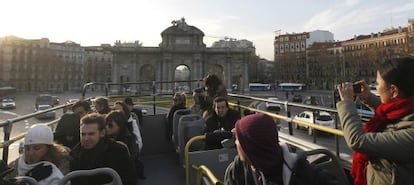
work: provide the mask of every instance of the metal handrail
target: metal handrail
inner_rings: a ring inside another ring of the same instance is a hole
[[[118,185],[122,185],[122,182],[120,177],[118,173],[114,170],[110,168],[95,168],[97,169],[87,170],[79,170],[73,171],[67,174],[60,180],[59,181],[58,185],[64,185],[68,183],[71,179],[78,177],[87,176],[91,176],[101,174],[106,174],[110,176],[111,176],[112,180],[113,180],[111,184]]]
[[[209,170],[209,168],[203,165],[198,166],[194,165],[192,166],[196,171],[197,169],[197,176],[196,181],[197,185],[201,185],[202,178],[203,176],[207,177],[207,178],[211,184],[216,185],[223,185],[223,182],[222,182],[216,178],[214,174]]]
[[[206,136],[204,135],[199,135],[201,136],[197,136],[193,137],[186,143],[184,152],[185,162],[184,160],[185,164],[186,180],[186,185],[190,185],[190,173],[189,156],[189,151],[190,147],[192,144],[193,143],[200,140],[205,140]]]

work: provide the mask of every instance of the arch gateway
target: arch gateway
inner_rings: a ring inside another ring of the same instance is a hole
[[[142,47],[140,43],[130,44],[121,44],[118,42],[112,47],[113,59],[113,65],[112,82],[135,82],[158,81],[175,81],[183,78],[178,76],[176,70],[183,71],[186,75],[185,79],[200,80],[208,74],[217,74],[223,81],[226,85],[227,89],[231,89],[233,83],[242,89],[248,89],[248,63],[253,61],[256,55],[254,47],[245,48],[235,47],[207,47],[203,42],[204,33],[199,29],[186,23],[184,17],[180,20],[172,21],[172,25],[166,29],[161,33],[162,41],[158,47]],[[162,92],[170,92],[175,88],[176,84],[172,83],[166,83],[158,85],[157,89]],[[193,82],[189,84],[191,89],[198,87],[198,82]],[[141,87],[136,90],[148,90],[149,87]]]

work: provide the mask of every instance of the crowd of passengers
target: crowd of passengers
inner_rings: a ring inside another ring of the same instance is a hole
[[[15,169],[7,177],[12,178],[18,176],[28,176],[34,178],[41,185],[54,185],[68,173],[77,170],[86,170],[104,167],[108,167],[113,169],[120,175],[123,185],[135,185],[137,182],[137,178],[145,179],[143,167],[143,163],[140,160],[140,153],[143,146],[141,129],[142,131],[142,113],[138,110],[133,109],[133,102],[131,98],[125,98],[124,101],[116,101],[111,109],[108,99],[104,97],[98,97],[95,102],[96,112],[92,112],[89,102],[81,100],[77,102],[71,107],[73,112],[64,114],[59,121],[54,132],[52,132],[51,128],[43,124],[35,124],[29,129],[25,138],[21,143],[20,152],[20,157],[11,163],[11,167]],[[108,183],[112,181],[111,177],[106,175],[98,175],[90,177],[81,177],[71,180],[72,185],[95,185]],[[135,113],[136,111],[140,116]]]
[[[414,184],[414,161],[412,155],[414,148],[414,81],[408,79],[414,79],[414,60],[411,56],[387,60],[380,64],[377,71],[378,97],[372,94],[367,83],[363,80],[355,82],[363,87],[361,93],[353,93],[354,83],[347,82],[337,85],[341,100],[336,103],[346,142],[354,151],[351,173],[355,185],[396,184]],[[88,102],[80,101],[71,106],[74,114],[63,115],[54,133],[47,125],[33,125],[29,130],[24,140],[22,154],[13,164],[17,170],[9,176],[30,176],[37,180],[41,185],[54,184],[70,171],[109,167],[115,170],[120,176],[124,185],[133,185],[137,183],[137,177],[144,178],[142,162],[138,159],[142,148],[142,126],[139,117],[132,110],[133,101],[129,98],[114,103],[113,109],[109,108],[108,99],[102,97],[97,99],[96,113],[92,113]],[[330,172],[308,162],[304,153],[291,153],[286,144],[279,143],[277,123],[270,116],[263,114],[250,114],[241,118],[239,112],[230,108],[225,87],[216,75],[209,75],[204,80],[204,89],[194,91],[194,104],[189,108],[193,114],[199,114],[204,120],[204,133],[206,137],[206,149],[220,148],[222,139],[234,139],[238,154],[226,170],[224,181],[225,185],[266,185],[335,184],[343,184]],[[172,138],[173,116],[177,110],[186,109],[186,95],[182,93],[174,93],[173,104],[166,118],[167,138]],[[375,111],[375,116],[364,125],[356,112],[354,99],[359,99]],[[72,185],[103,184],[110,181],[108,176],[79,177],[71,181]]]

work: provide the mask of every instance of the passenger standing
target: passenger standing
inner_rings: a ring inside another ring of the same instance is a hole
[[[135,174],[135,169],[130,159],[127,147],[111,139],[105,138],[105,122],[103,116],[96,113],[91,113],[81,119],[81,126],[80,130],[81,140],[79,144],[70,152],[73,159],[71,162],[71,170],[86,170],[107,167],[114,169],[119,175],[124,185],[135,185],[137,180]],[[98,185],[108,183],[112,180],[106,175],[97,175],[95,176],[81,177],[73,179],[71,182],[72,185]]]
[[[53,143],[53,135],[52,131],[48,126],[40,124],[32,126],[28,131],[24,140],[24,154],[16,160],[16,169],[17,174],[9,174],[12,176],[28,176],[33,178],[37,180],[40,185],[51,185],[58,184],[58,181],[64,177],[62,176],[69,171],[69,155],[61,145],[57,145]]]
[[[278,132],[276,124],[272,118],[264,114],[253,114],[244,117],[237,122],[234,130],[235,134],[235,142],[238,154],[232,163],[227,168],[224,179],[224,184],[229,185],[299,185],[303,184],[310,185],[332,185],[340,183],[332,175],[316,167],[309,164],[304,153],[295,155],[290,153],[286,145],[279,145],[278,136]]]
[[[338,85],[338,90],[340,95],[341,101],[337,103],[337,109],[346,142],[354,151],[353,161],[351,174],[354,178],[356,185],[361,185],[392,184],[396,185],[409,184],[414,184],[414,160],[413,156],[414,148],[414,80],[414,58],[410,57],[401,57],[403,58],[388,59],[378,67],[376,81],[379,98],[370,92],[369,85],[364,81],[356,82],[362,86],[362,92],[354,95],[352,83],[343,83]],[[357,112],[355,104],[353,100],[355,96],[359,97],[367,106],[375,110],[375,115],[367,123],[363,124]]]
[[[114,104],[114,109],[122,111],[128,119],[127,120],[127,127],[130,132],[135,135],[136,141],[139,147],[139,152],[142,150],[143,144],[141,132],[138,125],[139,125],[138,120],[134,119],[126,104],[121,101],[116,101]]]
[[[208,118],[213,112],[212,105],[213,107],[213,100],[217,97],[222,97],[227,98],[227,92],[226,88],[223,83],[219,78],[218,76],[214,74],[209,74],[211,75],[206,76],[203,80],[205,92],[206,93],[204,99],[200,104],[201,104],[201,108],[203,111],[203,118]]]
[[[167,139],[170,140],[172,139],[173,129],[173,118],[174,114],[177,110],[186,109],[186,97],[185,93],[181,92],[177,93],[175,93],[173,99],[173,104],[168,113],[167,118],[167,126],[166,124],[167,132]]]
[[[98,97],[98,99],[97,97],[95,101],[94,105],[95,103],[95,108],[98,113],[103,115],[108,114],[111,110],[109,106],[109,100],[105,97]]]

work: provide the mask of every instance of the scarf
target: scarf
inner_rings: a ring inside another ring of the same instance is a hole
[[[414,108],[414,96],[410,96],[412,97],[403,98],[384,104],[379,105],[375,111],[375,115],[363,126],[364,132],[382,132],[385,128],[387,124],[393,124],[404,116],[409,114],[413,112]],[[356,152],[354,152],[352,166],[351,170],[351,174],[354,179],[356,185],[367,185],[366,172],[366,168],[368,164],[369,158],[367,154]]]

